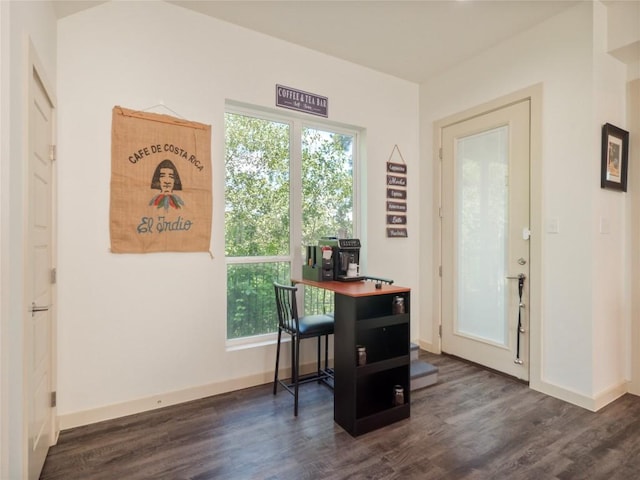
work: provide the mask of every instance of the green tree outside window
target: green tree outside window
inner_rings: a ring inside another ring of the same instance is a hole
[[[276,121],[245,114],[227,113],[225,117],[225,253],[227,260],[227,338],[232,339],[269,333],[277,331],[277,321],[273,296],[273,281],[288,283],[292,275],[291,268],[301,265],[304,245],[314,245],[322,236],[335,236],[342,231],[351,236],[354,229],[353,185],[354,181],[354,134],[339,133],[316,127],[296,127],[294,122]],[[315,313],[319,307],[311,304],[317,296],[305,295],[305,311]],[[291,238],[302,238],[302,244],[291,253]],[[301,153],[292,152],[292,144],[301,144]],[[300,142],[292,141],[293,131],[299,131]],[[299,171],[301,178],[292,180],[291,171]],[[291,190],[291,183],[301,186],[298,192]],[[298,218],[292,218],[292,211],[302,212]],[[292,168],[292,162],[299,162],[299,169]]]

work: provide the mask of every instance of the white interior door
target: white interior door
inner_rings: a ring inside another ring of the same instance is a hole
[[[52,289],[52,160],[50,151],[52,143],[52,105],[34,68],[31,80],[29,114],[29,172],[28,249],[26,263],[26,291],[29,304],[25,327],[25,348],[26,384],[28,388],[27,406],[28,454],[29,479],[37,479],[42,469],[49,447],[53,443],[55,435],[52,396],[52,350],[53,340],[52,317],[53,300]]]
[[[528,293],[529,263],[529,220],[530,106],[527,100],[456,123],[442,128],[442,351],[472,361],[525,380],[529,379]]]

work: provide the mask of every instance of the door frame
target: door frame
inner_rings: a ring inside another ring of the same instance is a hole
[[[433,187],[433,203],[435,211],[433,217],[433,249],[432,256],[435,267],[433,277],[434,289],[432,303],[432,330],[433,346],[437,354],[442,352],[441,332],[442,324],[442,279],[441,275],[442,255],[441,241],[442,229],[441,215],[442,195],[442,179],[441,148],[442,130],[447,126],[482,115],[525,100],[530,100],[530,232],[530,251],[529,306],[529,327],[527,335],[529,339],[530,387],[540,391],[543,376],[542,367],[542,350],[541,346],[542,336],[542,234],[542,105],[543,85],[539,83],[446,117],[434,122],[433,139],[433,156],[435,165]]]
[[[629,383],[629,392],[635,395],[640,395],[640,276],[637,272],[640,265],[640,253],[637,248],[627,247],[631,261],[628,270],[631,292],[630,296],[631,302],[631,379]],[[632,142],[637,145],[637,141],[640,137],[640,112],[634,106],[640,102],[640,78],[627,82],[627,120]],[[627,196],[627,207],[629,211],[627,219],[631,228],[629,246],[637,245],[640,240],[640,209],[637,204],[637,198]],[[629,181],[632,191],[640,185],[640,173],[637,168],[629,172]],[[629,161],[636,165],[640,162],[640,149],[634,147],[629,150]]]
[[[31,192],[29,180],[31,146],[30,142],[31,120],[31,105],[33,101],[33,87],[34,77],[37,76],[52,106],[51,125],[51,144],[56,145],[56,112],[57,104],[52,84],[48,79],[45,68],[40,60],[31,38],[28,38],[28,59],[26,63],[27,69],[25,73],[25,94],[23,110],[24,114],[23,159],[24,165],[23,186],[25,207],[23,211],[24,239],[24,246],[30,243],[28,223],[31,197]],[[23,390],[23,447],[23,471],[26,476],[29,472],[29,411],[30,377],[28,356],[31,352],[30,337],[26,331],[31,315],[30,299],[27,294],[30,290],[30,276],[28,270],[31,265],[29,248],[24,248],[23,253],[23,299],[24,303],[22,323],[23,327],[22,336]],[[52,282],[51,287],[50,330],[51,380],[51,392],[57,392],[57,292],[56,283]],[[52,161],[51,186],[51,264],[53,269],[57,264],[57,212],[56,208],[57,188],[57,176],[56,161]],[[57,407],[53,405],[51,415],[50,436],[53,446],[57,441],[60,430],[60,425],[57,413]]]

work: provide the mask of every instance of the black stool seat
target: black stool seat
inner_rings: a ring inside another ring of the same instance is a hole
[[[275,294],[278,318],[278,334],[276,352],[276,359],[273,392],[275,396],[279,384],[294,396],[294,415],[297,416],[298,412],[299,385],[312,381],[322,382],[332,388],[333,370],[328,368],[328,336],[334,333],[334,319],[332,315],[311,315],[298,317],[296,297],[297,287],[278,284],[274,282]],[[317,338],[317,371],[306,375],[300,375],[299,371],[300,365],[300,341],[306,338]],[[286,382],[278,378],[281,339],[282,331],[292,336],[291,344],[292,374],[290,381]],[[321,339],[324,335],[325,339],[325,349],[324,368],[321,363]]]
[[[334,320],[333,316],[327,315],[310,315],[299,318],[299,334],[304,337],[309,336],[309,337],[313,336],[333,334],[334,326]]]

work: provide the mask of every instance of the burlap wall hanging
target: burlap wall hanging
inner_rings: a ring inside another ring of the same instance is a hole
[[[205,252],[210,250],[212,200],[211,183],[211,126],[166,115],[131,110],[117,106],[112,111],[112,154],[110,220],[111,252],[117,253],[182,252]]]

